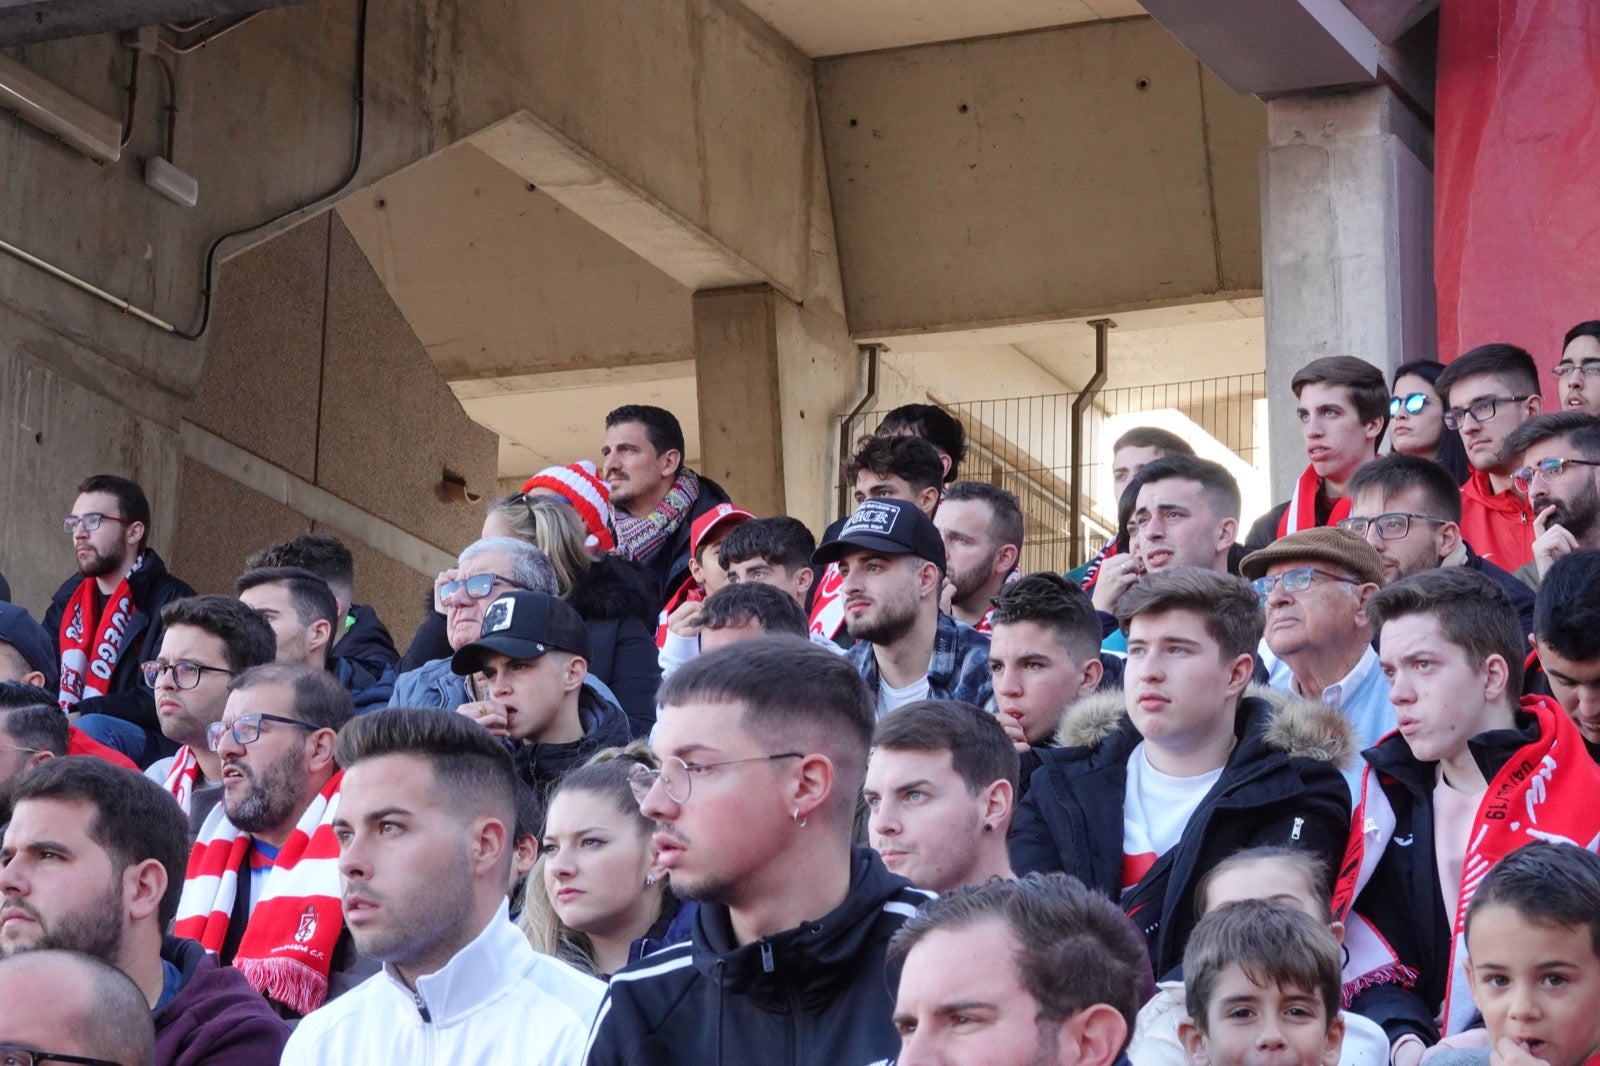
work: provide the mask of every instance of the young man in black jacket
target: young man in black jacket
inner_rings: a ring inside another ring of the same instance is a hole
[[[1011,839],[1012,864],[1018,873],[1066,871],[1117,900],[1144,933],[1157,976],[1177,967],[1194,920],[1195,886],[1210,868],[1240,848],[1272,844],[1306,849],[1336,869],[1350,833],[1350,794],[1339,767],[1352,754],[1349,728],[1337,711],[1318,705],[1271,702],[1266,693],[1245,695],[1263,622],[1254,592],[1239,578],[1191,567],[1150,574],[1117,603],[1119,622],[1129,641],[1123,696],[1095,696],[1078,703],[1062,728],[1063,747],[1044,751],[1017,815]]]
[[[900,1045],[892,1022],[895,976],[885,972],[887,940],[929,897],[888,872],[872,851],[852,846],[853,820],[865,773],[875,714],[873,696],[849,662],[796,636],[758,637],[697,658],[677,671],[661,690],[661,711],[651,744],[661,770],[639,767],[633,782],[644,813],[659,825],[654,841],[676,894],[701,901],[690,941],[646,957],[614,976],[591,1038],[589,1066],[636,1064],[707,1066],[773,1062],[823,1066],[891,1059]]]

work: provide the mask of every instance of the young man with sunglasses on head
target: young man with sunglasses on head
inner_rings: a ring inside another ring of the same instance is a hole
[[[1534,515],[1533,561],[1517,569],[1515,576],[1535,590],[1554,561],[1574,551],[1600,547],[1600,418],[1573,409],[1559,413],[1536,417],[1521,425],[1507,440],[1506,451],[1521,456],[1521,464],[1513,475],[1514,488],[1526,496]]]

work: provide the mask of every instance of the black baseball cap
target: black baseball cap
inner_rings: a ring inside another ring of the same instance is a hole
[[[590,655],[587,628],[579,613],[563,600],[541,592],[513,591],[500,595],[486,610],[478,640],[457,650],[451,660],[452,672],[463,676],[478,672],[492,655],[498,654],[521,660],[534,659],[553,650],[566,651],[587,659]]]
[[[836,562],[849,548],[863,548],[894,555],[913,555],[936,564],[942,572],[946,567],[946,557],[942,538],[936,526],[913,502],[896,499],[868,499],[863,502],[813,554],[812,561],[818,564]]]
[[[22,657],[30,669],[45,675],[45,687],[54,692],[59,680],[57,661],[47,632],[21,606],[7,602],[0,602],[0,642],[12,646]]]

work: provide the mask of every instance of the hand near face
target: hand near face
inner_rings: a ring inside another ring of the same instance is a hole
[[[1557,560],[1579,548],[1576,538],[1563,526],[1551,521],[1557,508],[1552,504],[1540,511],[1533,522],[1536,538],[1532,546],[1536,570],[1541,578]]]
[[[1020,714],[1009,712],[999,712],[997,719],[1013,744],[1019,755],[1026,754],[1030,749],[1021,718]]]
[[[1111,557],[1103,562],[1097,579],[1092,597],[1093,604],[1097,610],[1106,613],[1113,613],[1116,602],[1143,574],[1143,569],[1137,558],[1130,553]]]
[[[441,589],[444,584],[457,580],[459,576],[459,570],[455,567],[450,567],[440,572],[435,580],[433,601],[435,611],[441,614],[447,613],[442,597]]]
[[[1536,1058],[1510,1037],[1502,1037],[1490,1051],[1490,1066],[1549,1066],[1544,1060]]]
[[[508,721],[504,711],[491,700],[464,703],[457,709],[459,713],[477,722],[493,735],[499,737],[508,737]]]
[[[682,637],[690,638],[699,636],[701,628],[701,602],[690,600],[681,604],[668,615],[667,624],[669,631]]]

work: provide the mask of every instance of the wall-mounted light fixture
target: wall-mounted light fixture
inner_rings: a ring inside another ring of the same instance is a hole
[[[122,121],[97,110],[84,101],[46,80],[9,56],[0,53],[0,108],[10,111],[98,162],[105,164],[115,163],[121,156]]]

